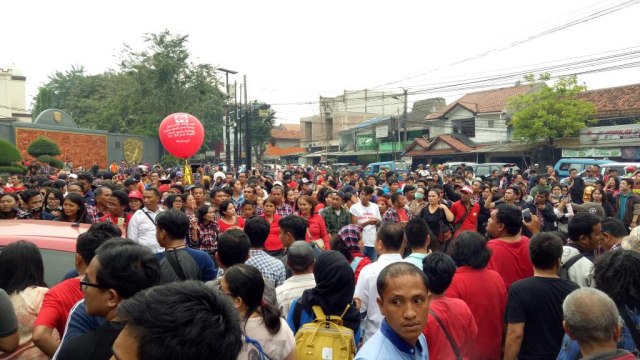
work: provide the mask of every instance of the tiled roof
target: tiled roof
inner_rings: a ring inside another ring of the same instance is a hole
[[[457,134],[444,134],[435,138],[430,142],[423,138],[416,138],[413,143],[408,146],[405,151],[404,156],[442,155],[449,154],[453,154],[465,152],[469,152],[475,149],[476,147],[475,143],[463,135]],[[432,149],[435,144],[440,141],[444,142],[451,147],[448,149]],[[418,144],[424,149],[414,149]]]
[[[437,138],[451,146],[452,148],[461,152],[467,152],[471,150],[473,150],[473,148],[465,144],[461,141],[450,134],[444,134],[446,135],[441,135]],[[435,140],[430,144],[433,144],[437,141]]]
[[[443,116],[458,105],[463,107],[476,114],[483,113],[500,112],[506,107],[508,99],[515,96],[524,94],[528,92],[532,89],[532,85],[520,85],[516,86],[482,91],[467,94],[445,107],[442,111],[428,115],[425,119],[430,120],[434,120]]]
[[[301,139],[300,128],[298,124],[295,131],[296,125],[292,124],[281,124],[271,129],[271,136],[276,139]]]
[[[301,147],[282,148],[268,144],[265,153],[265,155],[273,157],[285,156],[290,155],[301,153],[306,153],[307,151],[305,148]]]
[[[593,102],[597,110],[597,114],[625,113],[636,112],[640,112],[640,84],[629,85],[609,88],[599,89],[587,91],[579,95],[579,98]]]
[[[413,142],[406,147],[405,151],[409,152],[417,146],[420,146],[422,149],[421,149],[417,151],[422,151],[428,147],[429,143],[425,138],[420,137],[414,139]]]

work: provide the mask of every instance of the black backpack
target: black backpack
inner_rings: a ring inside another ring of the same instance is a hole
[[[566,280],[573,281],[570,277],[569,274],[569,270],[571,266],[572,266],[583,257],[587,254],[579,254],[572,257],[565,263],[559,268],[558,273],[559,277]]]

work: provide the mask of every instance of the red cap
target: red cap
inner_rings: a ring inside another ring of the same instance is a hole
[[[164,184],[160,186],[159,185],[158,189],[161,194],[167,192],[169,189],[169,184]]]
[[[136,198],[142,200],[143,198],[142,194],[138,191],[134,190],[134,191],[129,192],[129,198]]]

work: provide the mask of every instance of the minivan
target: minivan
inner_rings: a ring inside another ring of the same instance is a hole
[[[377,176],[379,173],[381,168],[384,167],[388,171],[392,171],[398,174],[410,174],[410,169],[407,164],[403,161],[385,161],[383,162],[377,162],[368,164],[364,171],[365,175],[373,175]]]
[[[554,169],[557,173],[560,179],[568,177],[570,175],[569,170],[575,168],[579,172],[583,171],[586,168],[593,165],[599,165],[616,163],[616,161],[605,159],[574,158],[562,158],[555,164]]]

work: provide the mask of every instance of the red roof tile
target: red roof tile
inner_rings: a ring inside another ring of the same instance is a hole
[[[415,138],[412,143],[408,145],[405,151],[410,151],[417,146],[419,146],[425,149],[428,147],[429,143],[425,138],[419,137],[421,138]],[[423,150],[418,150],[421,151]]]
[[[466,145],[457,139],[448,134],[446,134],[438,137],[438,138],[446,143],[452,147],[452,148],[457,150],[461,152],[466,152],[474,149]],[[436,142],[434,141],[431,143],[433,144]]]
[[[276,139],[301,139],[301,136],[300,131],[288,130],[285,128],[283,129],[281,125],[280,127],[274,127],[271,131],[271,136]]]
[[[587,91],[579,95],[579,98],[593,102],[597,110],[596,116],[614,113],[631,113],[640,111],[640,84],[633,84],[624,86],[600,89]]]
[[[527,93],[532,89],[532,85],[519,85],[511,87],[487,90],[478,92],[470,93],[465,95],[456,101],[450,104],[441,111],[427,116],[425,120],[434,120],[442,117],[458,105],[463,107],[476,114],[479,113],[501,112],[506,107],[508,99],[515,96]]]
[[[290,155],[300,153],[304,153],[308,150],[302,147],[282,148],[268,144],[265,153],[265,155],[274,157]]]

